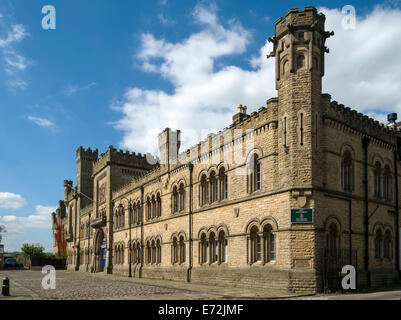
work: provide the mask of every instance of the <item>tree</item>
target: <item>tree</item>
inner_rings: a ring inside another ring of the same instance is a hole
[[[24,244],[23,245],[21,249],[23,257],[27,259],[40,258],[44,256],[44,247],[39,244],[26,244],[28,243]]]
[[[0,244],[2,240],[2,233],[5,233],[6,231],[6,229],[4,225],[0,225]]]

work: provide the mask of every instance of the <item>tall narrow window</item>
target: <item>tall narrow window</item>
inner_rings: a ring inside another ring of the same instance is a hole
[[[337,257],[339,253],[340,245],[340,238],[338,228],[336,224],[335,223],[331,223],[329,227],[329,232],[327,236],[327,243],[329,250],[329,254],[334,257]]]
[[[256,190],[260,190],[261,188],[261,165],[257,154],[253,154],[251,159],[252,163],[251,167],[251,171],[248,177],[249,192],[253,192]]]
[[[382,256],[382,244],[383,240],[381,228],[376,231],[375,238],[375,258],[376,258],[380,259]]]
[[[266,225],[263,230],[263,244],[264,248],[263,253],[263,257],[264,263],[275,260],[275,242],[274,235],[272,232],[272,228],[270,225]]]
[[[207,182],[206,175],[202,175],[200,185],[200,205],[202,206],[206,204],[207,202],[207,192],[208,194]]]
[[[147,206],[146,207],[147,215],[146,213],[147,219],[148,220],[152,219],[151,218],[151,201],[149,196],[148,195],[146,202]]]
[[[184,185],[185,184],[181,183],[179,189],[179,210],[181,211],[185,209],[185,190]]]
[[[209,245],[210,259],[210,263],[213,263],[217,261],[216,256],[217,251],[216,244],[216,240],[214,232],[211,232],[210,236],[209,237]]]
[[[303,146],[303,129],[304,131],[303,124],[303,113],[300,113],[300,145]]]
[[[384,199],[391,201],[392,199],[392,177],[389,166],[387,165],[385,165],[383,175],[383,193]]]
[[[156,217],[156,202],[155,195],[152,195],[152,200],[151,198],[152,203],[151,210],[151,217],[152,219]]]
[[[250,262],[253,263],[260,261],[261,261],[261,239],[259,234],[258,233],[258,228],[255,226],[253,226],[250,231]]]
[[[226,239],[224,231],[220,231],[219,235],[218,248],[218,261],[219,263],[223,263],[227,261],[226,258],[226,249],[227,251],[226,243]]]
[[[172,249],[172,264],[178,263],[178,242],[176,237],[173,238]]]
[[[374,179],[374,195],[379,198],[382,196],[382,170],[380,162],[377,161],[375,164]]]
[[[156,263],[159,264],[161,263],[161,243],[159,238],[156,243]]]
[[[212,171],[210,175],[209,183],[210,185],[210,203],[212,203],[216,201],[217,200],[218,192],[218,182],[216,178],[216,175],[214,171]]]
[[[179,198],[178,189],[177,191],[177,186],[174,186],[172,196],[172,212],[174,213],[178,212]]]
[[[202,233],[200,240],[200,248],[199,252],[200,256],[199,262],[200,260],[200,264],[206,263],[207,261],[207,243],[206,234],[204,233]]]
[[[186,258],[186,253],[184,237],[182,235],[179,240],[179,263],[181,264],[185,262]]]
[[[391,259],[392,259],[392,246],[391,233],[388,229],[385,233],[384,240],[384,258]]]
[[[219,171],[219,199],[221,200],[226,199],[228,194],[227,191],[227,176],[225,172],[225,168],[223,166]]]
[[[161,196],[159,192],[157,195],[157,215],[155,216],[160,217],[161,217],[161,211],[162,209]]]
[[[151,247],[151,262],[152,264],[156,263],[156,245],[154,240],[152,240]]]
[[[284,117],[283,122],[283,144],[286,148],[287,144],[287,117]]]
[[[351,154],[349,150],[345,150],[341,163],[341,182],[343,190],[350,192],[352,192],[353,191],[354,171],[353,163]]]

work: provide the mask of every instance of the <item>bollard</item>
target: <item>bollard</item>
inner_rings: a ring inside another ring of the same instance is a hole
[[[2,291],[2,295],[5,296],[10,296],[9,283],[9,278],[7,277],[3,279]]]

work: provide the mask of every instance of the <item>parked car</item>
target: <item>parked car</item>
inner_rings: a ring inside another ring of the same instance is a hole
[[[20,265],[17,260],[18,259],[12,258],[9,258],[5,259],[5,267],[10,267],[19,268],[20,266]]]

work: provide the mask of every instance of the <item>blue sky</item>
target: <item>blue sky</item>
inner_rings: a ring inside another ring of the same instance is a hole
[[[249,111],[255,111],[269,98],[275,96],[273,62],[264,58],[271,50],[265,39],[274,34],[274,21],[292,7],[317,6],[327,15],[327,29],[334,30],[337,35],[326,42],[331,51],[327,57],[324,91],[332,94],[336,100],[384,122],[386,112],[401,112],[401,76],[395,70],[400,68],[401,1],[307,1],[172,1],[80,0],[60,1],[0,0],[0,224],[6,225],[8,232],[2,237],[7,251],[18,250],[24,242],[42,243],[50,252],[52,243],[50,213],[63,196],[63,179],[76,180],[75,151],[80,145],[104,152],[109,145],[139,152],[155,152],[155,134],[167,126],[195,132],[186,142],[190,144],[204,137],[206,131],[216,131],[228,125],[238,103],[247,104]],[[357,22],[355,30],[345,30],[341,26],[341,8],[349,3],[356,8]],[[56,8],[56,30],[43,30],[41,24],[43,6],[49,4]]]

